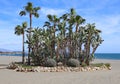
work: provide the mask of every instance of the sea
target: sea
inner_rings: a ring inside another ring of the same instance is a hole
[[[120,60],[120,53],[95,53],[94,57],[95,55],[95,59],[107,59],[116,60]],[[22,54],[0,54],[0,56],[22,56]],[[27,56],[27,54],[24,55]]]
[[[95,53],[95,59],[107,59],[116,60],[120,60],[120,53]]]

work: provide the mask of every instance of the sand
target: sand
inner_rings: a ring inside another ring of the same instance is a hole
[[[1,64],[0,69],[1,67],[0,72],[0,84],[120,84],[120,60],[102,60],[98,59],[93,62],[100,62],[111,63],[112,67],[112,70],[97,71],[85,72],[27,72],[29,73],[21,72],[16,72],[12,70],[5,69],[3,68],[7,66],[4,65],[6,65],[13,61],[21,61],[21,57],[3,56],[5,57],[1,56],[0,57],[0,66]],[[4,66],[2,66],[3,64]]]

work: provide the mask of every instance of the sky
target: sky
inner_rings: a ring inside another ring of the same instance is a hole
[[[79,15],[86,19],[86,23],[94,23],[96,24],[96,28],[102,30],[102,34],[101,35],[104,40],[104,41],[98,48],[96,52],[99,53],[120,53],[120,4],[120,0],[0,0],[0,22],[0,48],[17,51],[20,51],[22,46],[22,36],[17,36],[14,34],[14,30],[16,25],[21,24],[25,21],[29,21],[29,17],[28,16],[24,16],[24,17],[19,16],[19,13],[27,3],[28,2],[32,2],[34,6],[38,6],[41,7],[41,10],[39,11],[40,17],[37,19],[33,17],[33,27],[42,27],[45,21],[47,21],[46,15],[49,14],[55,14],[59,16],[69,11],[70,8],[74,8]]]

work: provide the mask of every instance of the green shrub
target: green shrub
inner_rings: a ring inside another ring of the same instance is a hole
[[[95,64],[91,64],[91,66],[96,67],[100,67],[104,65],[104,63],[93,63]]]
[[[110,67],[111,66],[110,63],[105,63],[106,68],[107,67]]]
[[[74,59],[72,58],[68,60],[67,65],[70,67],[79,67],[80,63],[77,59]]]
[[[82,67],[86,67],[88,65],[84,62],[82,62],[81,65]]]
[[[46,67],[55,67],[57,64],[55,60],[53,59],[48,59],[45,64]]]

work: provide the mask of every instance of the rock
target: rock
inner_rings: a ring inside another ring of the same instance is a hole
[[[16,67],[15,71],[19,72],[19,69],[17,68]]]
[[[64,69],[64,66],[61,66],[61,69]]]
[[[84,72],[88,71],[87,70],[86,66],[84,69]]]
[[[63,66],[63,63],[62,62],[58,62],[57,65],[59,66]]]
[[[100,70],[100,67],[94,67],[95,70]]]
[[[7,68],[10,69],[16,69],[18,66],[13,62],[11,62],[8,66]]]
[[[108,66],[108,70],[111,70],[112,69],[111,65],[109,68]]]
[[[85,70],[82,66],[81,71],[83,71],[84,73]]]
[[[48,69],[47,71],[46,69],[46,72],[50,72],[52,71]]]
[[[111,70],[111,67],[107,67],[104,65],[100,67],[94,67],[90,66],[84,67],[67,67],[63,66],[51,67],[44,67],[40,66],[36,67],[30,69],[21,67],[22,66],[17,66],[17,69],[16,67],[15,71],[20,72],[78,72],[82,71],[83,72],[90,71],[103,70]]]
[[[49,68],[45,67],[42,69],[46,70]]]
[[[37,72],[37,69],[35,68],[32,70],[35,72]]]
[[[108,68],[104,65],[100,67],[102,71],[103,70],[107,70]]]
[[[67,68],[65,67],[64,71],[67,72]]]
[[[86,67],[87,71],[91,71],[91,67],[87,67],[87,69]]]
[[[97,69],[93,68],[92,67],[92,71],[95,71]]]

